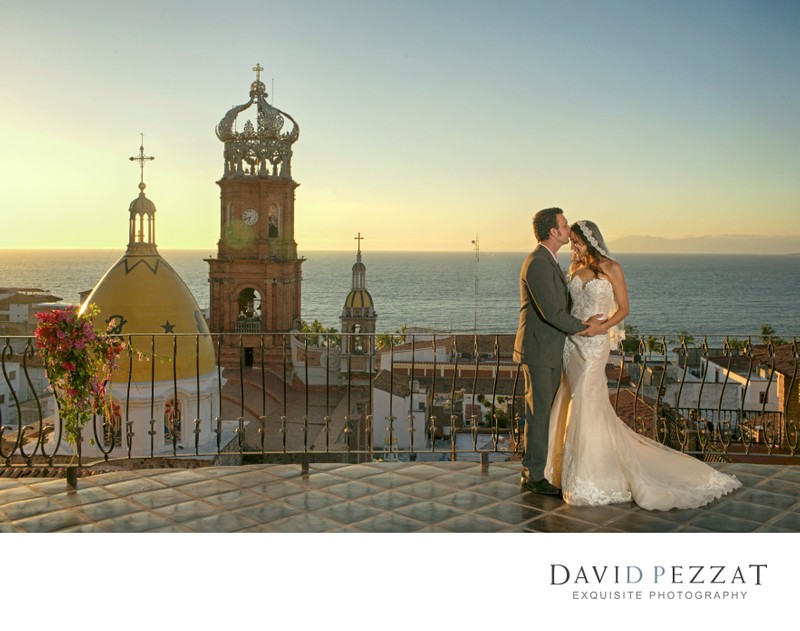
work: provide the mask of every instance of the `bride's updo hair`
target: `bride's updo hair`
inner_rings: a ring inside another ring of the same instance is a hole
[[[602,236],[597,226],[594,222],[586,220],[581,220],[571,225],[571,236],[587,247],[587,253],[577,261],[585,265],[597,276],[604,274],[600,266],[603,261],[610,258]]]

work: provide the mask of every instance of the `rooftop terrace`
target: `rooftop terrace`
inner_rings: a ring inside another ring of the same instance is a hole
[[[0,532],[237,532],[500,533],[713,533],[800,532],[800,466],[718,463],[717,469],[738,476],[744,487],[702,509],[650,512],[630,503],[592,508],[568,506],[561,499],[519,491],[519,463],[502,462],[484,466],[469,462],[440,462],[422,463],[372,462],[360,464],[311,463],[307,470],[296,464],[198,467],[189,469],[151,469],[111,472],[80,478],[76,489],[70,489],[63,478],[0,478]]]
[[[569,610],[569,627],[613,615],[616,629],[640,629],[642,616],[650,616],[656,629],[672,628],[675,618],[724,624],[731,629],[751,628],[794,595],[800,516],[800,467],[791,465],[728,463],[711,465],[740,478],[744,487],[701,509],[649,512],[629,503],[591,508],[568,506],[559,498],[519,492],[519,463],[431,462],[372,462],[360,464],[272,464],[124,470],[81,477],[73,490],[63,478],[0,478],[0,533],[97,533],[85,536],[2,534],[10,608],[3,620],[27,622],[44,597],[64,629],[87,629],[83,598],[90,594],[92,615],[106,620],[119,616],[121,597],[152,603],[153,590],[169,590],[171,607],[146,607],[152,623],[196,629],[218,629],[239,621],[257,628],[265,619],[298,628],[327,624],[357,607],[363,619],[378,620],[382,629],[408,629],[396,612],[407,604],[423,629],[445,628],[457,621],[469,628],[520,625],[522,603],[536,611],[532,619],[549,621]],[[698,566],[728,573],[725,585],[688,585]],[[582,581],[576,578],[582,567],[590,578],[598,573],[633,572],[634,584]],[[761,564],[764,581],[753,585],[752,566]],[[24,580],[14,579],[14,568],[32,570]],[[730,583],[738,570],[746,575],[744,582]],[[663,580],[652,577],[661,569],[669,576]],[[243,533],[273,533],[252,539]],[[144,614],[128,611],[132,623]],[[57,578],[47,576],[46,567],[55,570]],[[187,533],[179,537],[154,533]]]

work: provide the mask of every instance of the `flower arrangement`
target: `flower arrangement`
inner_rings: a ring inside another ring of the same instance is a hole
[[[94,327],[94,319],[98,312],[97,306],[91,305],[80,314],[75,307],[36,313],[39,324],[35,332],[36,345],[43,360],[51,386],[55,392],[68,444],[77,445],[80,430],[84,427],[92,414],[103,414],[106,402],[106,385],[117,367],[117,358],[126,346],[123,341],[106,333],[97,334]]]

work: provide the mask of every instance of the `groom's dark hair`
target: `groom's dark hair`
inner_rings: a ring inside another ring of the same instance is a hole
[[[534,215],[533,222],[534,233],[537,240],[542,241],[546,240],[550,235],[550,229],[558,229],[558,224],[557,215],[563,214],[563,210],[556,207],[541,210]]]

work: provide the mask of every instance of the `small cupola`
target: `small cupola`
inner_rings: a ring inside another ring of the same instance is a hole
[[[143,135],[139,155],[131,157],[130,161],[138,161],[140,165],[140,172],[139,195],[129,204],[129,237],[127,252],[133,254],[155,253],[157,251],[155,239],[155,217],[156,207],[154,203],[146,197],[145,192],[146,185],[143,180],[143,172],[145,161],[154,160],[154,157],[144,156]]]

